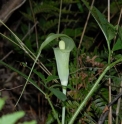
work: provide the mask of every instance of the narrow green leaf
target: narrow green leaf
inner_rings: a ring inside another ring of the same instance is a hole
[[[1,64],[7,67],[21,75],[21,76],[27,80],[28,76],[18,70],[11,66],[7,64],[0,60],[0,64]],[[29,80],[29,82],[34,86],[41,92],[45,95],[45,94],[39,87],[36,83],[37,82],[33,81],[30,77]]]
[[[21,124],[36,124],[38,123],[34,120],[30,122],[25,122]]]
[[[102,31],[107,41],[111,41],[115,36],[117,31],[116,29],[116,25],[115,27],[111,24],[110,24],[102,13],[95,7],[91,8],[93,9],[91,10],[89,5],[88,2],[87,2],[84,0],[82,0],[82,1],[91,12],[91,13],[98,24]]]
[[[50,88],[49,90],[59,99],[63,101],[65,101],[67,98],[65,94],[64,94],[59,90],[58,89]]]
[[[39,78],[40,76],[40,80],[41,78],[44,83],[46,79],[45,78],[43,74],[35,69],[33,71]],[[28,66],[27,65],[26,63],[22,62],[21,64],[25,67],[26,67],[31,70],[32,69]]]

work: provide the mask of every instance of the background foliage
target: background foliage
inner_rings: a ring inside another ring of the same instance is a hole
[[[75,40],[76,47],[71,54],[70,63],[70,73],[68,89],[67,98],[68,98],[64,103],[57,99],[49,89],[50,87],[54,87],[58,89],[62,89],[59,83],[56,84],[52,79],[57,79],[57,74],[55,61],[53,53],[52,48],[57,46],[55,41],[48,45],[41,55],[40,60],[48,70],[52,73],[52,77],[47,75],[44,71],[40,69],[38,65],[36,66],[31,78],[37,83],[40,88],[44,90],[48,94],[50,94],[51,99],[60,117],[61,110],[60,103],[64,104],[67,109],[66,119],[66,123],[68,123],[76,109],[92,87],[99,76],[107,65],[108,61],[108,54],[109,56],[106,40],[103,34],[95,20],[91,15],[86,29],[81,46],[79,47],[81,37],[87,17],[89,11],[83,3],[82,1],[76,0],[63,0],[61,13],[60,28],[60,33],[66,34],[71,37]],[[60,1],[48,0],[41,1],[37,0],[26,1],[24,5],[13,14],[6,24],[7,24],[31,51],[37,56],[38,49],[41,44],[50,33],[56,33],[58,32],[60,4]],[[78,124],[93,124],[97,123],[99,118],[103,111],[106,105],[109,103],[108,78],[111,78],[112,82],[112,98],[113,100],[120,91],[121,83],[121,63],[110,70],[104,77],[100,83],[99,87],[93,97],[87,102],[86,106],[80,113],[77,118],[75,122]],[[24,94],[22,99],[24,99],[25,103],[32,102],[31,105],[34,108],[37,118],[36,118],[37,122],[45,123],[48,124],[53,123],[57,123],[48,104],[43,95],[36,90],[37,89],[33,90],[33,87],[27,85],[26,91],[29,95]],[[8,51],[12,50],[15,52],[5,59],[5,62],[13,66],[20,71],[28,75],[33,62],[33,60],[28,57],[28,54],[24,53],[20,48],[15,46],[8,41],[2,48],[1,59],[3,58]],[[114,26],[118,24],[122,2],[121,0],[117,1],[113,0],[110,7],[111,9],[111,24]],[[114,45],[114,52],[111,58],[111,62],[120,58],[122,46],[121,45],[121,40],[118,41],[113,39],[110,45],[111,49]],[[95,1],[94,5],[107,19],[107,0],[101,1]],[[4,33],[13,40],[15,41],[15,38],[3,27],[1,27],[1,32]],[[117,106],[117,102],[113,107],[113,123],[115,123],[116,117],[115,115]],[[120,104],[119,123],[122,122],[122,104]],[[120,34],[120,39],[121,39],[121,24],[120,26],[119,33],[116,37],[116,40]],[[17,100],[19,94],[16,91],[12,94],[15,95]],[[12,88],[13,84],[11,87],[3,85],[2,87]],[[1,36],[1,42],[6,41]],[[91,0],[88,2],[91,4]],[[38,118],[42,118],[39,121]],[[107,118],[105,123],[107,124]],[[24,64],[27,62],[27,65]],[[20,83],[24,84],[23,82]]]

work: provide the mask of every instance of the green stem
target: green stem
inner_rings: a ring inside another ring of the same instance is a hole
[[[62,124],[65,124],[65,111],[66,109],[64,105],[62,108]],[[63,92],[66,96],[66,87],[63,86]]]
[[[62,110],[62,124],[65,124],[65,107],[63,105]]]
[[[79,113],[83,108],[86,104],[89,99],[97,89],[97,88],[99,84],[99,83],[108,70],[110,70],[110,68],[111,68],[117,64],[118,63],[122,61],[122,58],[120,58],[120,59],[107,66],[100,76],[99,76],[98,80],[97,80],[92,88],[83,101],[79,106],[78,108],[70,120],[68,124],[73,124],[73,123],[75,119]]]
[[[110,42],[107,38],[106,41],[107,39],[108,51],[109,52],[108,59],[108,66],[111,62],[111,58],[112,54],[110,47]],[[109,87],[108,86],[109,93],[109,103],[110,103],[112,98],[111,97],[111,78],[107,79],[110,81],[108,81]],[[108,120],[110,123],[111,124],[112,124],[112,107],[110,107],[109,111]],[[110,72],[109,71],[109,73],[110,73]]]
[[[59,121],[58,115],[53,106],[52,101],[51,103],[50,99],[48,95],[45,95],[45,97],[48,101],[51,107],[54,114],[54,116],[57,120],[58,124],[61,124],[60,119]]]

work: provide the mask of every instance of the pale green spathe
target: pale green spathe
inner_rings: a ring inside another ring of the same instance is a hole
[[[59,77],[62,87],[63,92],[66,96],[66,87],[68,83],[69,71],[69,58],[71,50],[75,47],[73,46],[75,46],[73,41],[72,39],[68,39],[64,37],[62,37],[60,42],[59,43],[59,48],[53,48],[54,50],[54,52],[56,60],[57,68]],[[63,106],[62,109],[62,124],[65,124],[65,106]]]
[[[54,50],[54,52],[56,60],[57,68],[59,77],[61,81],[61,83],[63,86],[67,86],[69,73],[69,61],[70,51],[68,50],[62,50],[58,48],[53,48]]]

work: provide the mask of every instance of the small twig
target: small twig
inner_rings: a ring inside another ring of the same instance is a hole
[[[112,100],[111,95],[111,78],[109,78],[109,83],[108,81],[109,85],[109,104]],[[109,112],[109,124],[112,124],[112,107],[110,107]]]
[[[89,11],[86,21],[85,25],[84,26],[83,31],[81,35],[80,43],[79,44],[78,49],[80,49],[82,42],[86,29],[90,16],[91,12]],[[90,9],[91,10],[93,6],[95,0],[92,0],[92,3]]]
[[[110,22],[110,0],[108,0],[108,22]]]
[[[1,89],[0,92],[4,91],[8,91],[19,88],[23,86],[24,85],[20,85],[9,89],[5,88]]]
[[[119,18],[117,24],[118,26],[120,23],[122,15],[122,7],[120,13]],[[116,40],[116,35],[114,39],[114,45]],[[119,27],[119,26],[117,28],[117,32]]]
[[[35,16],[33,10],[31,1],[29,0],[30,7],[32,14],[34,22],[35,27],[34,25],[35,29],[36,40],[37,50],[39,48],[38,39],[38,34],[36,24],[37,24]]]
[[[38,23],[38,21],[35,22],[35,23],[31,28],[22,39],[22,41],[31,33]]]
[[[1,60],[2,61],[6,59],[12,52],[13,54],[13,50],[11,50],[11,51],[7,53],[8,54],[4,56]]]
[[[60,5],[59,18],[58,25],[57,34],[59,34],[60,30],[61,17],[62,4],[62,0],[60,1]]]
[[[110,107],[108,119],[108,124],[112,124],[112,107]],[[111,78],[109,78],[109,83],[108,81],[109,85],[109,104],[112,100],[111,95]],[[108,0],[108,22],[110,22],[110,0]],[[108,59],[108,64],[111,64],[109,62],[111,61],[109,60]]]
[[[118,100],[116,112],[116,124],[118,124],[118,116],[120,109],[121,102],[121,98],[118,99]],[[122,91],[122,82],[121,80],[120,89],[120,94]],[[121,78],[122,80],[122,77]]]
[[[70,3],[68,10],[69,12],[71,9],[72,3],[71,5]],[[68,22],[68,25],[66,22],[65,27],[66,30],[67,26],[72,22]],[[67,15],[66,20],[70,19],[69,18],[69,15]]]

